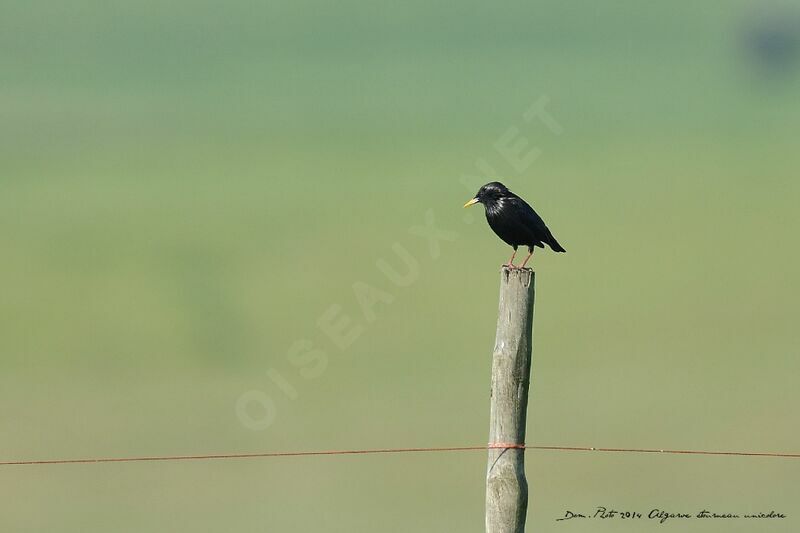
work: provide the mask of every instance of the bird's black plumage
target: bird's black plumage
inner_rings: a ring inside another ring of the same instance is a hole
[[[493,231],[505,242],[514,248],[515,254],[518,246],[528,246],[530,254],[522,267],[526,264],[535,247],[544,248],[545,243],[555,252],[567,251],[560,245],[542,219],[525,201],[499,182],[492,182],[481,187],[477,194],[465,207],[481,202],[485,208],[486,218]],[[513,267],[514,255],[508,265]]]

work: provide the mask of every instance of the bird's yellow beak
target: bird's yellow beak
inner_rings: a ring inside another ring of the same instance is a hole
[[[480,201],[476,198],[473,198],[464,205],[464,208],[467,208],[479,202]]]

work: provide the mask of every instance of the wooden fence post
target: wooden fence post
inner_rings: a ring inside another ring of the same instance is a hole
[[[531,269],[511,269],[503,267],[501,277],[498,321],[492,366],[489,450],[486,486],[486,533],[520,533],[524,531],[528,501],[528,488],[524,467],[524,449],[512,447],[525,444],[526,430],[526,418],[531,364],[535,274]]]

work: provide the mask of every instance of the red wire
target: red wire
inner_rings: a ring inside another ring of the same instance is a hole
[[[449,452],[476,451],[494,449],[526,449],[556,451],[587,451],[625,453],[648,453],[735,456],[800,458],[800,453],[743,452],[721,451],[681,450],[626,448],[607,448],[548,446],[527,446],[523,444],[491,443],[487,445],[446,447],[388,448],[349,450],[299,451],[231,454],[162,456],[72,459],[38,460],[0,461],[0,466],[87,464],[141,462],[238,459],[282,457],[383,454]]]

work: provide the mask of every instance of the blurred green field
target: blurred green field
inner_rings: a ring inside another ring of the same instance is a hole
[[[800,71],[797,55],[765,66],[748,46],[748,32],[781,11],[763,2],[502,3],[228,2],[2,2],[0,10],[0,460],[407,446],[473,445],[486,442],[490,361],[494,335],[499,265],[510,255],[476,211],[461,210],[482,160],[541,213],[569,253],[536,255],[537,297],[529,443],[542,445],[779,451],[798,452],[798,282]],[[482,531],[485,453],[460,454],[1,468],[0,531],[116,532],[229,531]],[[590,512],[597,506],[678,512],[786,512],[785,521],[666,523],[673,532],[798,531],[800,462],[789,459],[614,455],[528,451],[531,532],[648,531],[658,523],[555,522],[567,510]],[[339,350],[316,323],[335,304],[365,328],[354,345]],[[255,389],[275,403],[275,421],[264,431],[249,430],[236,414],[237,399]],[[520,173],[499,154],[494,143],[512,127],[542,154]],[[329,356],[322,375],[309,380],[286,356],[294,342],[307,339]],[[375,264],[382,258],[397,266],[396,243],[418,260],[419,277],[406,288],[393,287]],[[351,289],[361,281],[393,295],[372,323],[365,319]],[[438,227],[457,234],[432,258],[427,241],[410,232],[430,211]],[[563,134],[521,115],[543,95]],[[287,380],[292,398],[278,388],[269,373]]]

